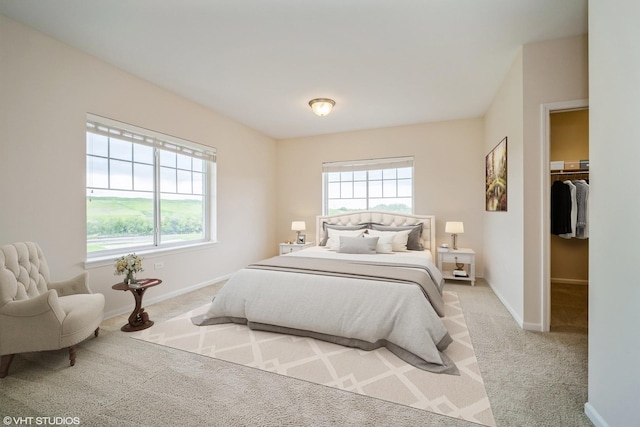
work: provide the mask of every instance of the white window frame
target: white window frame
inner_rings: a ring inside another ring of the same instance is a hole
[[[409,167],[412,169],[411,184],[411,214],[413,214],[414,208],[415,177],[414,170],[414,156],[406,156],[402,157],[371,159],[330,162],[325,162],[322,167],[323,175],[323,215],[329,215],[329,205],[329,173],[336,172],[367,172],[366,185],[366,210],[371,210],[370,199],[383,199],[386,197],[370,197],[369,192],[369,177],[368,172],[374,170],[379,170],[405,168]],[[397,184],[398,179],[397,176],[395,179]]]
[[[125,253],[152,254],[166,252],[179,252],[213,244],[215,240],[216,230],[215,211],[216,213],[215,192],[216,166],[216,149],[186,140],[92,114],[87,114],[87,133],[93,133],[151,147],[154,149],[153,171],[154,181],[153,189],[154,217],[153,243],[116,249],[87,252],[87,267],[104,265],[105,260],[110,260]],[[163,243],[161,240],[160,219],[160,203],[161,195],[159,183],[161,166],[159,160],[160,150],[171,152],[202,160],[205,166],[203,183],[203,238],[180,242]],[[87,181],[86,190],[92,189]],[[87,152],[85,158],[90,157]]]

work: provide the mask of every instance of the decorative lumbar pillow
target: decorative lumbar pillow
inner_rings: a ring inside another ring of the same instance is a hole
[[[340,246],[340,242],[339,238],[343,236],[350,237],[361,237],[364,233],[365,229],[359,230],[339,230],[330,228],[326,231],[328,231],[328,239],[326,245],[329,249],[334,250],[338,250]]]
[[[379,236],[381,239],[378,244],[380,247],[380,241],[390,241],[391,245],[389,252],[398,252],[407,251],[407,243],[409,235],[412,230],[396,231],[388,231],[368,230],[368,234],[372,236]],[[383,252],[379,250],[378,252]]]
[[[323,231],[324,229],[323,237],[319,243],[319,246],[327,246],[327,242],[329,238],[328,229],[340,230],[345,230],[349,231],[358,230],[363,230],[368,228],[368,224],[362,224],[350,226],[346,226],[329,224],[325,222],[323,225]]]
[[[416,250],[420,251],[425,250],[421,242],[421,238],[423,226],[424,224],[420,223],[415,225],[409,226],[388,226],[377,224],[372,224],[371,227],[373,230],[384,231],[399,231],[410,230],[407,242],[407,250]]]
[[[338,252],[342,253],[359,254],[376,254],[376,246],[378,242],[379,238],[377,237],[361,237],[339,236],[339,243],[340,241]]]

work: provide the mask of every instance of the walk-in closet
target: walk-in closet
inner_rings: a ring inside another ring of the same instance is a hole
[[[584,332],[588,331],[589,247],[589,227],[588,206],[589,184],[589,109],[552,112],[550,116],[550,170],[551,224],[550,255],[550,331]]]

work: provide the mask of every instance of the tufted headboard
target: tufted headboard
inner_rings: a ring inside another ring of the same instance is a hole
[[[435,220],[435,216],[429,215],[419,215],[374,211],[356,211],[352,212],[344,213],[333,215],[316,217],[316,243],[322,240],[324,223],[338,225],[356,225],[366,223],[372,223],[391,226],[406,226],[415,225],[422,223],[422,232],[421,241],[425,250],[430,250],[433,256],[437,255],[436,248],[436,240],[435,231],[436,227]]]

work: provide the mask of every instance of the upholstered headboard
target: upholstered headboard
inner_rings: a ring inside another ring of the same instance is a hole
[[[421,241],[425,250],[430,250],[433,256],[437,255],[436,248],[437,245],[435,232],[436,228],[435,220],[435,216],[429,215],[419,215],[374,211],[357,211],[333,215],[316,217],[316,242],[321,242],[323,237],[324,231],[323,224],[341,225],[345,226],[371,223],[398,227],[416,225],[422,223],[422,229]]]

